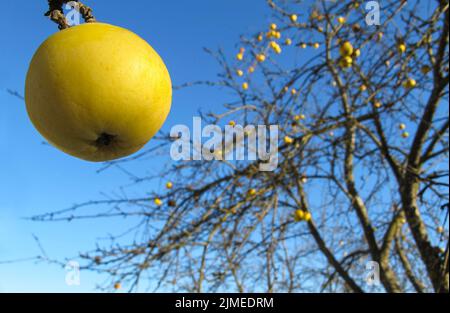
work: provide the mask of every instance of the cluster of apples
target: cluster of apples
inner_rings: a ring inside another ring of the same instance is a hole
[[[294,220],[297,222],[305,221],[306,222],[310,222],[312,218],[311,213],[300,209],[298,210],[296,210],[294,214]]]
[[[343,68],[348,68],[352,66],[355,59],[360,56],[360,51],[359,49],[355,49],[352,44],[348,41],[346,41],[340,45],[339,52],[340,54],[340,58],[338,62],[339,66]]]

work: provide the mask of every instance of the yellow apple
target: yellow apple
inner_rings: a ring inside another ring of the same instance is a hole
[[[406,45],[404,43],[400,43],[397,48],[399,53],[401,53],[401,54],[405,52],[406,50]]]
[[[352,66],[353,64],[353,59],[351,57],[347,56],[342,58],[339,61],[339,65],[343,68],[348,68]]]
[[[312,217],[310,212],[305,212],[304,216],[304,220],[307,222],[311,221],[311,219]]]
[[[353,46],[349,41],[345,41],[340,47],[339,51],[342,57],[352,56],[351,55],[353,54],[354,50]]]
[[[257,61],[261,63],[265,61],[266,60],[266,56],[263,54],[258,54],[256,57]]]
[[[160,206],[163,204],[162,200],[158,198],[154,199],[154,201],[155,205]]]
[[[36,128],[52,145],[73,156],[90,161],[105,161],[127,156],[141,149],[155,134],[163,124],[170,110],[172,95],[171,79],[167,69],[160,57],[147,42],[128,30],[112,25],[100,23],[88,23],[66,29],[52,35],[40,46],[33,57],[26,77],[25,100],[29,117]]]
[[[303,210],[296,210],[294,216],[294,220],[297,222],[299,222],[303,220],[304,218],[304,214],[305,214]]]
[[[294,143],[294,139],[288,136],[285,136],[284,138],[284,142],[287,144],[291,144]]]

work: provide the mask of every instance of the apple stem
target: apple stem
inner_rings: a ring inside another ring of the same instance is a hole
[[[49,10],[45,14],[45,16],[49,16],[51,20],[58,24],[58,28],[61,30],[69,28],[70,26],[64,14],[63,9],[63,4],[70,2],[74,2],[77,4],[73,7],[79,11],[86,23],[92,23],[97,21],[93,15],[92,9],[84,4],[77,0],[73,1],[74,0],[48,0]]]

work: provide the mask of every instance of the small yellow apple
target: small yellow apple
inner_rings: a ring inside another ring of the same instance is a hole
[[[118,282],[114,284],[114,289],[117,290],[121,289],[121,283]]]
[[[294,139],[288,136],[285,136],[284,138],[284,142],[287,144],[291,144],[294,143]]]
[[[139,150],[153,137],[163,124],[170,110],[172,95],[171,79],[165,65],[160,57],[149,44],[135,34],[123,28],[103,23],[86,23],[63,30],[50,36],[38,49],[33,57],[27,73],[25,88],[25,101],[29,117],[36,128],[51,144],[70,155],[86,160],[98,162],[111,160],[127,156]]]
[[[404,43],[400,43],[397,47],[399,53],[402,54],[406,51],[406,45]]]
[[[304,220],[307,222],[311,221],[312,217],[310,212],[305,212],[304,216]]]
[[[297,22],[298,18],[299,17],[295,14],[291,14],[290,17],[291,22],[293,23]]]
[[[403,83],[404,87],[408,89],[412,89],[412,88],[416,87],[417,83],[415,79],[411,78],[409,78]]]
[[[173,187],[173,183],[171,182],[167,182],[166,185],[167,190],[168,189],[172,189]]]
[[[263,54],[258,54],[256,57],[257,61],[261,63],[265,61],[266,60],[266,56]]]
[[[346,18],[341,16],[337,18],[338,23],[343,24],[346,22]]]
[[[351,55],[353,54],[354,50],[354,48],[352,44],[349,41],[345,41],[340,47],[339,51],[342,57],[352,56]]]
[[[246,82],[242,83],[242,89],[244,90],[248,90],[249,86],[250,85]]]
[[[379,101],[375,101],[374,106],[376,108],[380,108],[384,105]]]
[[[402,124],[399,124],[399,129],[401,130],[405,130],[406,129],[406,125],[404,123],[400,123]]]
[[[294,220],[297,222],[299,222],[303,220],[304,218],[304,214],[305,214],[303,210],[296,210],[294,214]]]
[[[339,61],[339,65],[343,68],[348,68],[352,66],[353,64],[353,59],[351,57],[347,56],[342,58]]]
[[[257,190],[252,188],[252,189],[249,190],[248,193],[249,196],[255,196],[257,194]]]
[[[158,198],[155,198],[154,201],[155,205],[160,206],[163,204],[162,200]]]
[[[239,69],[239,70],[236,71],[236,74],[241,77],[244,75],[243,71]]]
[[[408,139],[410,135],[408,131],[407,133],[406,131],[402,133],[402,137],[406,139],[407,137]]]

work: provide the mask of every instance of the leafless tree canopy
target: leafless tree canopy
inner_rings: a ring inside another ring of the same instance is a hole
[[[219,113],[202,113],[203,121],[222,125],[231,121],[243,125],[274,124],[280,127],[279,165],[274,172],[258,171],[259,161],[171,161],[168,152],[173,141],[168,134],[160,134],[153,147],[131,158],[105,164],[101,171],[114,166],[127,171],[127,164],[140,158],[152,166],[151,157],[166,158],[168,163],[158,176],[127,172],[140,196],[123,195],[92,201],[63,210],[34,217],[37,221],[63,221],[86,218],[129,218],[136,222],[135,227],[123,230],[108,242],[99,242],[94,250],[79,254],[85,269],[106,273],[111,280],[101,287],[111,289],[117,281],[130,290],[186,291],[291,292],[449,292],[448,205],[448,127],[449,1],[381,1],[380,25],[366,25],[366,1],[318,1],[313,5],[300,1],[268,1],[276,27],[263,29],[260,33],[243,35],[236,49],[242,56],[242,61],[223,51],[207,51],[218,60],[221,70],[216,80],[190,83],[186,85],[206,84],[232,97]],[[367,283],[366,263],[370,261],[377,262],[380,272],[380,285]],[[351,64],[346,64],[340,49],[346,41],[354,47]],[[145,186],[173,182],[173,187],[149,194]],[[296,221],[294,215],[299,209],[313,217],[306,221]],[[266,58],[264,62],[256,61],[262,53]]]

